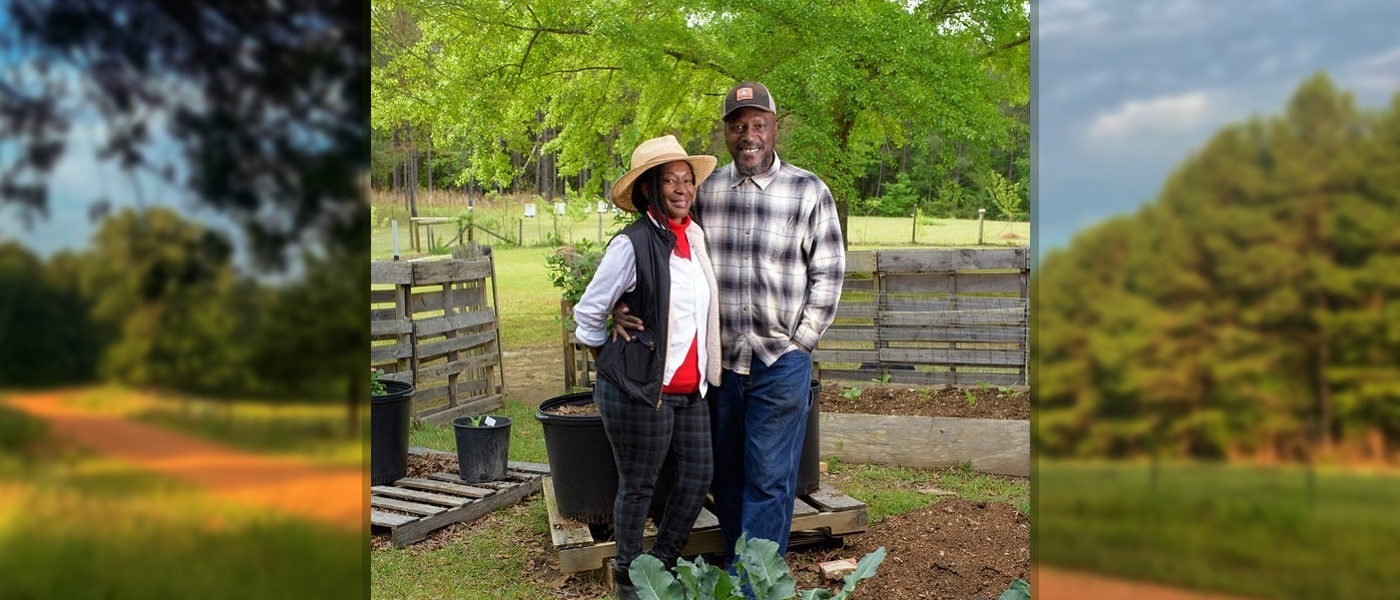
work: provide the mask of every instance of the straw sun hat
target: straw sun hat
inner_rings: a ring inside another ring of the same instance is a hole
[[[686,160],[690,165],[694,175],[694,183],[697,187],[714,171],[717,161],[714,156],[704,155],[688,155],[673,135],[645,140],[631,153],[630,170],[617,181],[612,188],[612,200],[620,208],[629,212],[638,212],[632,201],[632,187],[637,178],[651,167],[679,160]]]

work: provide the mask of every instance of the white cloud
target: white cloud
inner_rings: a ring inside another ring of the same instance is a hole
[[[1185,93],[1140,100],[1135,99],[1126,101],[1116,109],[1100,113],[1093,117],[1086,135],[1092,141],[1115,141],[1139,134],[1164,133],[1192,129],[1206,122],[1216,110],[1210,94],[1204,91],[1197,90]]]
[[[1400,46],[1396,46],[1382,52],[1363,57],[1352,62],[1339,72],[1338,79],[1343,87],[1352,88],[1360,92],[1375,92],[1392,93],[1400,88]]]

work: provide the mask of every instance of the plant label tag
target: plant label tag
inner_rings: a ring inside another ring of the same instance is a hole
[[[484,420],[484,424],[489,427],[495,426],[496,422],[495,422],[494,418],[488,416]]]

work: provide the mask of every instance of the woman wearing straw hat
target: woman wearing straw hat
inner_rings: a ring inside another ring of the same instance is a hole
[[[640,215],[610,241],[593,279],[574,310],[577,338],[593,350],[599,375],[593,391],[618,466],[619,484],[614,509],[616,549],[615,572],[618,598],[638,598],[626,570],[641,552],[643,527],[662,466],[669,454],[675,466],[672,493],[665,507],[651,553],[668,566],[674,565],[702,506],[713,472],[708,408],[702,399],[709,386],[720,384],[720,360],[717,287],[701,228],[688,217],[697,186],[716,168],[714,156],[688,155],[672,135],[643,141],[632,154],[629,171],[612,187],[612,199],[619,208]],[[644,329],[609,339],[606,319],[620,299],[643,321]]]

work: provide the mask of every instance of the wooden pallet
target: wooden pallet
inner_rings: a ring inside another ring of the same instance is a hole
[[[814,494],[798,496],[795,502],[789,542],[790,547],[865,531],[867,522],[866,505],[821,482]],[[552,478],[545,476],[543,484],[553,546],[559,555],[560,571],[570,573],[602,569],[615,552],[615,541],[597,542],[586,524],[564,518],[559,514],[554,497]],[[708,501],[697,518],[682,554],[688,557],[722,551],[723,543],[717,520]],[[649,524],[643,543],[648,548],[655,537],[655,530]]]
[[[403,547],[421,540],[434,531],[450,524],[473,521],[499,508],[513,504],[541,489],[542,479],[550,472],[547,464],[509,461],[506,480],[468,484],[460,479],[457,473],[437,473],[424,477],[399,479],[391,484],[371,486],[371,528],[388,528],[394,547]],[[449,455],[455,458],[455,454],[415,447],[410,449],[410,453]]]

